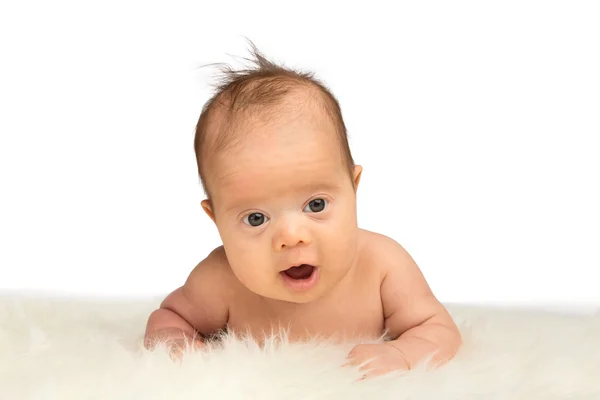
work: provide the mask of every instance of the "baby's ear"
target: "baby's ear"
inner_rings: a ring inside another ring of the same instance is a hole
[[[201,203],[201,205],[206,214],[215,222],[215,219],[210,200],[203,200]]]
[[[362,166],[358,165],[355,165],[353,169],[353,180],[355,191],[357,190],[360,180],[363,169]]]

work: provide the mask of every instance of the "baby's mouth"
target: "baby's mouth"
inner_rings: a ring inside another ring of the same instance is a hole
[[[315,269],[315,267],[311,265],[305,264],[304,264],[290,268],[281,272],[283,273],[292,279],[298,280],[309,279],[312,275]]]

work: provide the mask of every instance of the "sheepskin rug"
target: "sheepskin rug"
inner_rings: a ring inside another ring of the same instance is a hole
[[[147,315],[158,305],[160,299],[129,300],[93,300],[7,295],[0,298],[0,400],[32,399],[276,399],[446,399],[600,399],[600,313],[595,311],[571,315],[532,310],[501,309],[488,307],[446,305],[463,333],[464,345],[453,361],[436,370],[419,369],[361,381],[357,369],[340,367],[352,345],[337,346],[321,342],[294,344],[274,339],[261,349],[251,341],[226,337],[220,345],[206,351],[187,354],[180,364],[170,360],[164,348],[151,352],[143,349],[142,340]]]

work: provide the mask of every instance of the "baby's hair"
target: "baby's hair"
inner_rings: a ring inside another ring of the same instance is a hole
[[[194,146],[200,180],[205,193],[210,200],[210,193],[206,183],[205,168],[207,156],[231,147],[242,139],[233,134],[241,122],[239,116],[252,117],[248,112],[257,111],[264,115],[266,110],[269,118],[274,119],[278,117],[277,112],[290,96],[302,89],[310,95],[310,100],[316,100],[331,120],[338,136],[342,155],[351,178],[354,163],[349,146],[346,128],[338,101],[327,87],[314,77],[314,73],[295,70],[275,63],[267,59],[249,39],[248,41],[252,58],[244,58],[253,65],[242,69],[234,69],[226,64],[209,64],[220,66],[221,76],[215,85],[215,93],[204,105],[196,127]],[[208,132],[213,130],[217,131],[208,143]]]

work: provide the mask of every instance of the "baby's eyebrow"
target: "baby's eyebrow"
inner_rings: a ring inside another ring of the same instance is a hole
[[[236,199],[234,202],[226,206],[225,210],[226,214],[237,209],[244,208],[246,208],[242,205],[246,204],[250,204],[253,200],[245,199]]]
[[[302,193],[310,193],[320,191],[330,192],[335,191],[341,186],[337,183],[327,181],[321,182],[312,182],[297,186],[299,188],[292,188],[292,190],[296,190]]]

